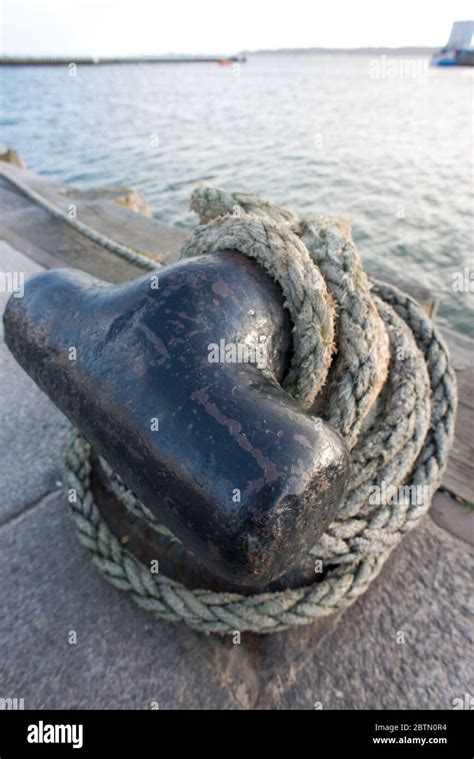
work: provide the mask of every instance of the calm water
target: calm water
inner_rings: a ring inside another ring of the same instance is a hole
[[[428,69],[416,59],[407,67],[396,59],[386,62],[379,57],[306,55],[302,56],[254,56],[238,70],[210,64],[84,67],[72,78],[67,68],[10,68],[1,70],[3,106],[0,141],[18,149],[31,169],[82,187],[124,183],[142,192],[160,220],[188,227],[196,222],[188,207],[189,194],[200,180],[230,189],[254,190],[295,209],[352,217],[354,235],[365,264],[372,271],[424,285],[442,299],[440,320],[467,333],[471,328],[474,305],[468,292],[452,292],[452,275],[472,266],[472,104],[473,70],[463,69]]]

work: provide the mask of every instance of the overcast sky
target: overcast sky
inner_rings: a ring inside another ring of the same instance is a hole
[[[441,46],[447,41],[453,20],[469,19],[474,16],[473,0],[451,0],[447,3],[435,0],[331,0],[324,2],[316,0],[124,0],[7,0],[1,0],[1,53],[9,55],[95,55],[99,56],[180,53],[217,53],[230,54],[245,49],[294,47]]]

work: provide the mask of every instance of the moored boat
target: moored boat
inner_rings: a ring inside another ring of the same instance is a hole
[[[473,45],[474,25],[474,21],[458,21],[453,24],[450,37],[446,46],[432,56],[432,65],[445,66],[459,65],[470,66],[474,66],[474,49]]]

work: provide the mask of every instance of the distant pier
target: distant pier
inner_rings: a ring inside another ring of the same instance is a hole
[[[50,57],[44,58],[0,57],[0,65],[5,66],[11,65],[18,66],[66,66],[72,63],[79,65],[144,64],[168,64],[201,63],[215,63],[223,65],[237,63],[246,63],[246,57],[242,55],[235,55],[231,56],[197,56],[189,57],[185,56],[151,57],[92,57]]]

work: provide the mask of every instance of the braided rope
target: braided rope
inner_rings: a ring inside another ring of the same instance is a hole
[[[443,339],[416,301],[394,287],[378,282],[370,283],[363,270],[347,224],[321,216],[301,220],[293,213],[247,193],[229,193],[201,186],[193,193],[191,205],[199,214],[202,222],[183,250],[182,256],[198,255],[232,247],[256,259],[281,285],[294,325],[294,358],[285,385],[305,409],[315,410],[343,435],[351,451],[353,473],[351,484],[335,520],[310,553],[308,561],[322,560],[326,571],[322,580],[309,586],[249,596],[189,588],[161,574],[153,574],[117,541],[98,511],[90,489],[90,445],[77,433],[67,450],[65,480],[70,495],[69,504],[81,543],[91,551],[94,562],[115,587],[128,591],[140,606],[169,621],[183,621],[199,631],[225,633],[237,631],[274,632],[311,622],[343,609],[360,597],[380,571],[391,551],[428,510],[431,498],[440,483],[453,437],[457,398],[455,378]],[[166,531],[105,463],[113,492],[130,512],[160,532]],[[389,495],[377,499],[372,496],[383,492]]]
[[[103,234],[76,218],[71,216],[66,212],[17,178],[0,171],[0,176],[19,190],[27,197],[47,211],[53,216],[66,223],[88,239],[113,253],[129,263],[148,271],[153,271],[160,267],[161,263]]]
[[[333,303],[322,274],[312,265],[307,249],[298,237],[282,225],[265,216],[259,217],[253,214],[220,216],[203,226],[198,226],[190,240],[186,242],[181,252],[181,257],[192,257],[234,248],[254,259],[280,284],[294,325],[293,336],[294,359],[283,385],[305,410],[310,408],[317,394],[326,381],[334,348],[335,313]]]

